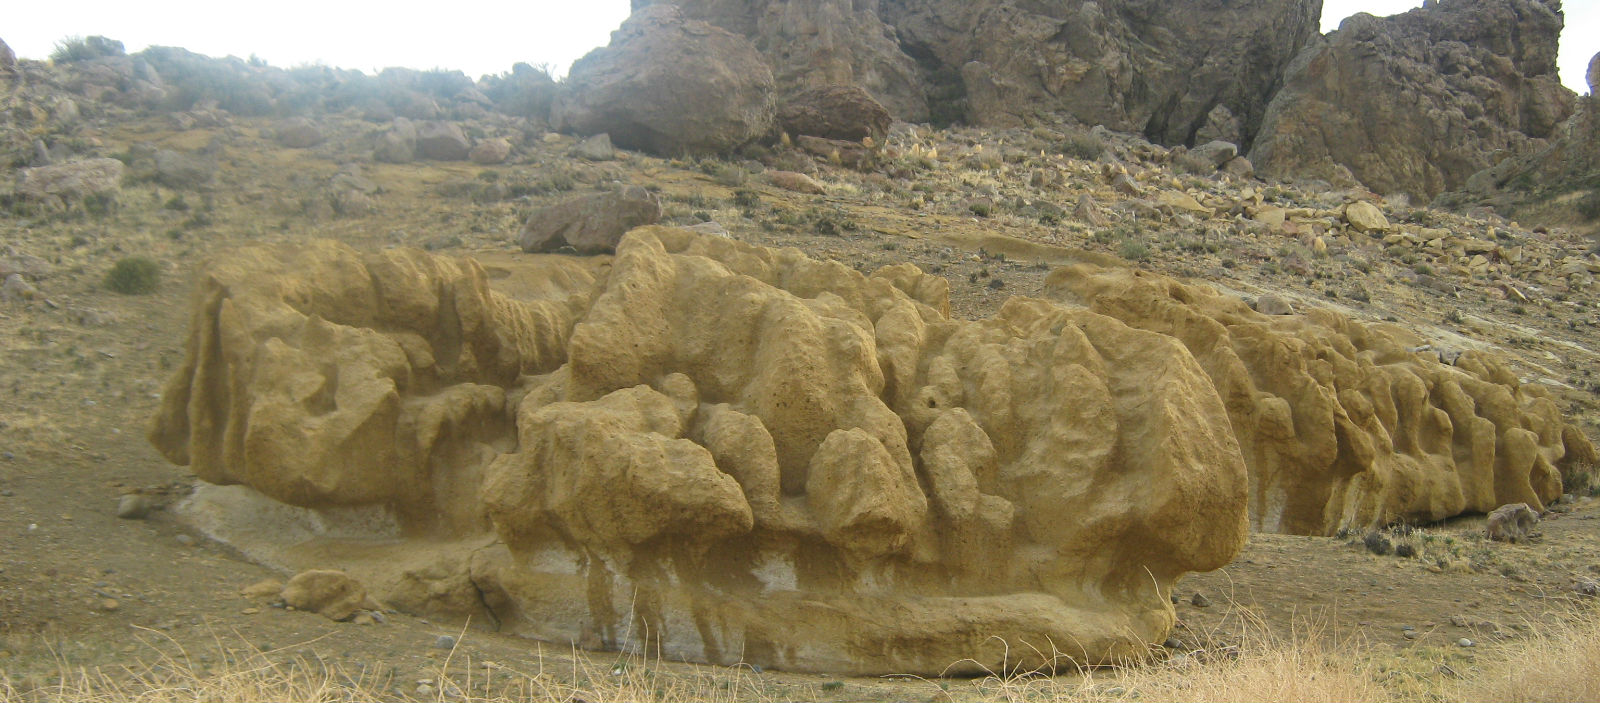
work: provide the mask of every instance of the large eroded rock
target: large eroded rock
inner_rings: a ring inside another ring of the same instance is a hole
[[[551,118],[558,128],[586,135],[608,133],[617,146],[669,156],[725,153],[768,134],[772,127],[776,108],[775,86],[770,69],[747,39],[699,20],[686,19],[674,5],[653,5],[636,11],[612,35],[610,45],[595,50],[572,64],[567,81],[571,88],[556,105]]]
[[[1288,68],[1249,156],[1258,173],[1277,178],[1313,177],[1336,181],[1351,174],[1367,187],[1381,193],[1405,193],[1424,200],[1464,186],[1469,176],[1505,156],[1536,151],[1573,110],[1573,95],[1559,83],[1556,70],[1557,41],[1563,26],[1559,0],[1481,0],[1472,2],[1436,2],[1394,17],[1379,18],[1363,13],[1347,18],[1338,29],[1305,50]]]
[[[169,383],[150,438],[165,455],[213,483],[245,484],[228,495],[260,495],[346,525],[354,510],[389,539],[320,545],[298,529],[261,529],[288,507],[211,508],[212,524],[249,520],[248,539],[283,541],[274,555],[356,575],[386,604],[466,616],[531,636],[592,646],[638,648],[690,659],[860,674],[973,672],[1133,655],[1166,636],[1175,619],[1168,597],[1182,574],[1227,564],[1245,541],[1247,480],[1226,410],[1203,369],[1179,342],[1090,311],[1041,300],[1013,299],[990,321],[952,320],[945,281],[902,264],[864,276],[841,264],[675,229],[648,226],[627,234],[612,260],[528,256],[496,275],[521,297],[490,290],[483,266],[409,250],[362,253],[326,241],[288,249],[244,249],[213,261],[200,274],[185,362]]]
[[[1241,299],[1151,273],[1078,266],[1052,272],[1048,284],[1054,296],[1078,302],[1137,328],[1173,336],[1188,348],[1212,379],[1228,411],[1251,474],[1251,521],[1255,529],[1300,534],[1331,534],[1341,527],[1364,529],[1400,522],[1431,522],[1466,512],[1488,512],[1505,503],[1526,503],[1539,509],[1561,495],[1565,471],[1595,463],[1597,451],[1581,432],[1564,421],[1555,403],[1537,386],[1524,386],[1498,357],[1466,351],[1451,366],[1440,362],[1440,355],[1417,352],[1422,340],[1398,325],[1363,325],[1331,311],[1314,309],[1302,315],[1265,315],[1251,310]]]

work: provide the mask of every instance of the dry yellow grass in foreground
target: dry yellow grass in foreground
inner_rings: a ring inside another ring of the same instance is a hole
[[[1190,653],[1145,666],[1093,670],[1071,677],[1018,676],[956,681],[914,681],[897,690],[897,697],[937,701],[1296,701],[1600,701],[1600,612],[1551,617],[1526,639],[1479,648],[1472,666],[1442,664],[1436,677],[1399,677],[1351,644],[1334,642],[1317,629],[1280,639],[1255,628],[1242,647]],[[181,650],[114,670],[60,667],[58,682],[26,691],[0,671],[0,703],[47,700],[77,702],[122,701],[284,701],[311,702],[408,700],[464,702],[541,701],[604,703],[614,701],[787,701],[804,692],[825,700],[834,684],[780,685],[751,668],[665,665],[640,657],[585,655],[530,671],[444,660],[436,677],[417,680],[372,677],[321,661],[228,651],[229,665],[217,670],[197,666]]]

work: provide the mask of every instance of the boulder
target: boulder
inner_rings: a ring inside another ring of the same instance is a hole
[[[482,165],[492,165],[504,163],[511,153],[511,145],[508,139],[501,138],[483,140],[473,147],[469,155],[470,160],[474,163]]]
[[[901,121],[922,122],[928,119],[926,88],[916,61],[904,52],[892,29],[882,21],[881,0],[812,0],[804,3],[785,0],[755,0],[748,2],[728,2],[721,0],[672,0],[689,19],[701,20],[748,38],[763,56],[773,73],[780,93],[787,99],[807,90],[829,86],[854,86],[863,90]],[[633,0],[634,10],[655,3],[650,0]]]
[[[1586,80],[1589,91],[1590,98],[1600,97],[1600,53],[1598,53],[1591,59],[1586,72]]]
[[[585,135],[606,132],[617,146],[666,156],[724,154],[770,133],[775,113],[775,86],[770,70],[747,39],[701,21],[685,19],[674,5],[653,5],[634,12],[613,35],[610,44],[587,54],[572,65],[566,81],[571,88],[555,106],[552,117],[558,129]]]
[[[610,253],[624,234],[633,228],[658,222],[662,214],[661,205],[653,194],[639,186],[628,186],[615,191],[574,197],[536,211],[530,216],[519,235],[518,243],[525,252],[548,252],[569,246],[581,254]]]
[[[574,146],[571,152],[572,156],[590,161],[609,161],[616,158],[615,149],[607,133],[601,133],[584,139]]]
[[[1255,311],[1263,315],[1274,316],[1291,315],[1295,313],[1293,305],[1287,300],[1277,295],[1266,294],[1257,298],[1256,303],[1254,307]]]
[[[394,119],[390,128],[380,136],[374,150],[373,158],[379,162],[399,164],[409,163],[416,158],[417,129],[411,121],[403,117]]]
[[[1282,88],[1273,98],[1249,157],[1261,174],[1276,178],[1319,178],[1337,183],[1343,167],[1368,189],[1384,194],[1403,193],[1423,203],[1448,190],[1462,189],[1469,177],[1507,155],[1516,156],[1538,150],[1574,109],[1573,95],[1558,82],[1555,53],[1563,22],[1559,3],[1548,0],[1484,0],[1476,2],[1436,2],[1386,19],[1357,13],[1297,57],[1284,75]]]
[[[98,158],[31,168],[19,169],[16,190],[26,200],[58,206],[67,206],[91,196],[113,194],[120,190],[120,184],[125,168],[121,161],[108,158]]]
[[[1344,209],[1343,216],[1345,220],[1352,228],[1361,233],[1384,232],[1389,229],[1389,224],[1382,210],[1372,203],[1364,201],[1359,201],[1348,204]]]
[[[296,117],[284,121],[277,129],[277,140],[281,145],[291,148],[309,148],[322,142],[325,138],[320,128],[308,118]]]
[[[14,72],[16,68],[17,60],[15,53],[3,39],[0,39],[0,71]]]
[[[1486,527],[1486,534],[1489,539],[1514,543],[1526,541],[1537,534],[1535,530],[1540,521],[1539,515],[1528,505],[1524,503],[1501,505],[1489,514]]]
[[[1249,146],[1285,67],[1299,51],[1319,35],[1321,0],[1208,0],[1157,3],[1150,0],[1065,0],[1045,3],[1020,0],[884,0],[880,13],[893,28],[902,48],[924,67],[930,113],[954,116],[974,125],[1007,127],[1058,120],[1052,114],[1063,113],[1081,123],[1139,134],[1164,145],[1196,144],[1198,135]]]
[[[861,141],[869,137],[881,145],[893,121],[888,110],[860,87],[834,85],[809,89],[786,99],[778,114],[779,126],[787,133],[794,136],[806,135],[838,140]]]
[[[1223,403],[1192,356],[1177,341],[1074,306],[1016,297],[986,321],[951,318],[946,280],[903,264],[864,275],[844,264],[668,227],[631,230],[608,259],[532,256],[498,258],[497,292],[481,264],[405,248],[361,253],[332,241],[230,251],[201,270],[186,358],[169,383],[151,437],[161,451],[208,482],[240,484],[202,492],[256,497],[263,510],[212,510],[219,521],[257,515],[380,515],[393,523],[386,539],[338,541],[339,559],[386,603],[431,615],[466,603],[502,627],[560,642],[626,650],[648,645],[670,658],[846,674],[961,674],[1111,661],[1165,640],[1176,619],[1168,596],[1183,573],[1225,566],[1244,544],[1248,482]],[[240,533],[310,567],[332,554],[326,540],[266,525]]]
[[[1237,144],[1219,140],[1214,140],[1190,149],[1190,153],[1210,163],[1215,167],[1220,168],[1239,155]]]
[[[425,159],[444,161],[461,161],[469,158],[471,145],[458,124],[452,122],[430,121],[421,124],[417,129],[415,140],[416,154]]]
[[[367,590],[360,582],[343,571],[333,570],[307,570],[297,574],[284,585],[280,594],[285,604],[296,609],[314,612],[336,622],[351,619],[357,611],[367,607]]]
[[[1255,530],[1328,536],[1342,529],[1363,531],[1397,523],[1424,523],[1520,501],[1538,509],[1562,494],[1563,476],[1596,460],[1595,446],[1563,418],[1560,409],[1542,386],[1522,384],[1503,358],[1479,351],[1466,351],[1448,365],[1437,355],[1413,353],[1424,342],[1400,324],[1362,324],[1335,312],[1314,308],[1292,317],[1268,317],[1270,295],[1262,295],[1254,312],[1241,300],[1203,285],[1191,285],[1149,272],[1078,265],[1054,270],[1045,282],[1048,297],[1080,304],[1139,329],[1172,336],[1192,351],[1223,398],[1251,475],[1250,519]]]

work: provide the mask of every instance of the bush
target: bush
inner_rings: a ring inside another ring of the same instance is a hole
[[[1600,218],[1600,191],[1592,191],[1577,202],[1577,213],[1587,221],[1593,221]]]
[[[111,291],[127,295],[150,294],[158,289],[161,273],[159,263],[147,257],[134,256],[119,259],[105,277],[105,286]]]
[[[59,64],[71,63],[99,58],[125,55],[125,48],[122,42],[97,35],[88,37],[72,36],[57,42],[50,56],[52,62]]]
[[[1105,150],[1106,146],[1099,138],[1087,132],[1072,132],[1064,139],[1055,145],[1055,149],[1058,153],[1081,160],[1092,161],[1098,160]]]

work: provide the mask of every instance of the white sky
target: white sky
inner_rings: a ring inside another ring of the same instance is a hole
[[[596,46],[603,45],[628,12],[629,0],[525,0],[518,2],[471,0],[413,5],[342,2],[338,0],[278,0],[263,4],[218,3],[213,0],[75,0],[73,2],[11,2],[0,35],[22,58],[44,59],[60,39],[74,35],[101,35],[123,41],[131,53],[153,44],[177,46],[210,56],[257,56],[278,67],[315,63],[371,71],[389,66],[460,69],[472,77],[508,71],[513,63],[548,64],[559,76],[571,62]],[[1560,68],[1564,83],[1579,93],[1588,92],[1584,77],[1589,59],[1600,50],[1600,0],[1566,0]],[[1419,0],[1325,0],[1323,30],[1332,30],[1345,17],[1361,10],[1383,16],[1421,5]]]

